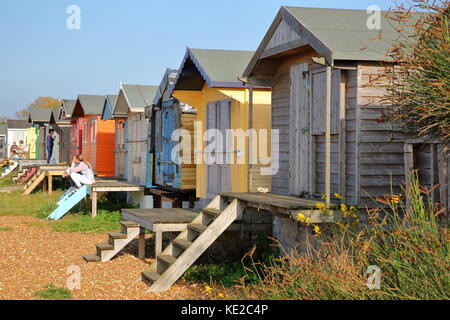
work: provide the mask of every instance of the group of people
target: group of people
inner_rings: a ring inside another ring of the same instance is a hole
[[[25,144],[23,140],[20,140],[18,145],[17,142],[13,142],[13,143],[10,148],[10,158],[14,160],[18,160],[25,159],[29,158],[29,152],[30,148],[29,146]],[[53,155],[54,141],[56,137],[55,131],[54,129],[50,129],[48,134],[46,138],[46,149],[47,153],[46,156],[47,164],[50,164],[52,155]]]
[[[10,158],[14,159],[15,160],[25,159],[28,158],[29,146],[25,145],[24,142],[25,141],[20,140],[18,146],[16,142],[13,142],[12,146],[10,148]]]

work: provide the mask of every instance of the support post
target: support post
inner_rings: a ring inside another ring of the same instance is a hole
[[[161,254],[162,250],[162,231],[157,228],[155,228],[155,255],[157,256]]]
[[[98,195],[97,197],[97,192],[95,192],[93,191],[91,195],[92,205],[92,218],[96,217],[97,213],[97,201]]]
[[[145,229],[142,227],[140,227],[139,238],[138,255],[139,258],[141,259],[145,259]]]
[[[48,177],[48,195],[51,195],[53,191],[53,177],[49,172]]]
[[[326,208],[328,209],[330,208],[331,178],[331,91],[332,81],[331,66],[327,65],[326,70],[326,121],[325,144],[326,161],[325,166],[325,195],[326,193],[325,200]]]

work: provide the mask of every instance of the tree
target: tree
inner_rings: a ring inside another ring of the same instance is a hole
[[[40,97],[36,99],[24,109],[15,112],[15,115],[17,119],[27,119],[29,111],[29,109],[33,107],[50,108],[59,108],[61,104],[61,101],[57,99],[50,97]]]
[[[383,99],[389,107],[392,119],[397,120],[407,128],[426,140],[441,143],[445,151],[449,152],[450,142],[450,43],[449,22],[450,0],[413,0],[414,5],[407,8],[401,5],[387,15],[400,35],[392,44],[388,54],[393,59],[393,64],[386,64],[387,94]]]

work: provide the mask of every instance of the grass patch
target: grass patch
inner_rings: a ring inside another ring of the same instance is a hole
[[[376,299],[409,300],[450,300],[450,246],[448,221],[441,215],[445,209],[433,202],[429,191],[419,185],[417,175],[412,175],[408,185],[404,186],[400,195],[388,195],[375,199],[384,206],[368,211],[368,224],[350,224],[338,223],[323,227],[322,233],[315,237],[320,246],[316,247],[309,246],[309,254],[299,254],[291,253],[281,258],[274,259],[272,263],[261,266],[254,264],[254,268],[245,270],[258,279],[249,285],[243,282],[241,295],[236,296],[241,299],[310,300],[372,300]],[[381,272],[378,285],[373,265]],[[367,286],[369,280],[373,287]]]
[[[37,192],[26,196],[22,196],[22,191],[20,190],[9,193],[0,193],[0,216],[32,216],[36,215],[39,209],[47,205],[56,204],[62,194],[62,191],[56,191],[51,195],[41,192]]]
[[[51,224],[52,230],[56,232],[73,232],[94,233],[98,233],[102,232],[120,230],[121,213],[119,211],[115,211],[111,212],[106,210],[99,210],[97,215],[94,219],[89,214],[85,214],[79,213],[74,215],[70,215],[59,221],[53,222]]]
[[[15,185],[15,182],[11,179],[13,178],[12,173],[9,173],[9,174],[2,178],[0,178],[0,187],[6,187],[10,186]]]
[[[234,263],[230,264],[222,264],[200,265],[195,265],[189,268],[184,274],[183,279],[188,282],[217,283],[225,287],[230,287],[237,284],[240,279],[245,275],[245,271],[241,263]]]
[[[44,289],[39,291],[35,292],[35,296],[37,296],[47,300],[70,300],[72,297],[71,292],[67,289],[63,287],[57,287],[57,286],[53,284],[49,284],[44,287]]]
[[[5,227],[0,227],[0,232],[3,231],[13,231],[14,229],[13,228]]]

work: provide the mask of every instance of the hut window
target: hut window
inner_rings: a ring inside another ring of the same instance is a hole
[[[311,130],[313,135],[320,135],[325,134],[326,125],[325,121],[326,119],[325,115],[326,105],[326,68],[320,68],[312,71],[312,82],[311,86],[312,92],[312,121]],[[340,120],[339,114],[340,106],[340,94],[341,70],[336,69],[332,71],[331,105],[331,134],[339,134]]]
[[[86,142],[87,130],[87,123],[83,123],[82,138],[82,142],[84,143]]]
[[[91,129],[91,142],[95,142],[96,141],[97,129],[97,122],[95,119],[93,122],[92,120]]]

